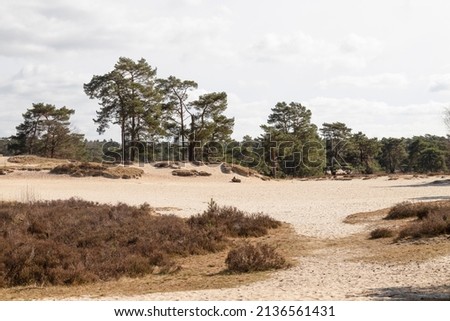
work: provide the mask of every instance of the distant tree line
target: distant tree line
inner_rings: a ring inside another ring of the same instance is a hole
[[[398,172],[409,173],[419,173],[446,172],[450,166],[450,138],[428,135],[409,138],[369,138],[363,132],[352,133],[352,129],[342,122],[324,123],[319,130],[311,121],[311,111],[299,103],[292,102],[288,104],[284,102],[278,102],[269,116],[266,124],[261,125],[263,133],[260,137],[253,139],[247,135],[240,144],[241,148],[233,156],[233,160],[239,162],[243,165],[251,166],[268,175],[280,177],[296,177],[313,176],[327,172],[334,174],[339,171],[367,174],[381,172],[394,173]]]
[[[157,78],[157,70],[149,65],[145,59],[135,61],[121,56],[112,70],[102,75],[94,75],[90,81],[84,85],[84,91],[89,98],[98,100],[99,106],[94,120],[99,134],[103,134],[112,125],[120,126],[121,136],[119,142],[101,140],[89,141],[70,127],[70,118],[76,110],[44,103],[35,103],[22,114],[23,122],[16,127],[16,134],[7,138],[0,139],[0,152],[5,155],[30,154],[53,158],[66,158],[90,161],[105,161],[125,163],[140,161],[172,160],[177,161],[201,161],[210,163],[231,162],[254,168],[263,173],[277,177],[302,177],[320,175],[327,171],[334,173],[340,170],[368,174],[384,171],[389,173],[402,172],[446,172],[450,165],[450,147],[449,138],[428,135],[409,138],[370,138],[361,132],[354,133],[342,122],[324,123],[321,128],[311,123],[312,112],[299,102],[278,102],[271,110],[266,123],[261,125],[262,134],[255,138],[246,135],[240,142],[232,139],[234,119],[226,116],[227,96],[226,92],[211,92],[196,97],[192,95],[198,84],[192,80],[182,80],[172,75],[165,79]]]

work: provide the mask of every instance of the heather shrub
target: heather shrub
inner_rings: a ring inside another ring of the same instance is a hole
[[[173,215],[155,215],[149,205],[131,206],[120,203],[114,206],[85,201],[73,198],[68,200],[40,201],[28,203],[0,202],[0,287],[35,284],[42,285],[69,285],[96,281],[117,279],[123,276],[136,277],[150,273],[169,273],[179,270],[175,258],[192,255],[209,253],[224,250],[230,241],[226,237],[237,235],[241,236],[258,235],[267,232],[262,228],[277,227],[280,223],[261,215],[248,215],[236,209],[220,208],[216,204],[209,207],[205,214],[187,220]]]
[[[441,235],[450,234],[450,215],[448,211],[443,209],[431,212],[425,217],[421,221],[414,222],[400,231],[398,239],[408,238],[412,238],[433,237]]]
[[[281,224],[281,222],[275,220],[266,215],[260,213],[256,214],[248,215],[244,212],[234,207],[227,207],[229,206],[219,207],[215,202],[211,200],[206,211],[201,214],[192,217],[188,220],[188,224],[192,227],[198,229],[220,229],[225,236],[236,237],[258,237],[266,235],[269,229],[278,228]]]
[[[225,262],[227,266],[227,270],[230,272],[246,273],[250,272],[271,270],[289,267],[286,261],[281,255],[277,253],[274,247],[264,244],[259,243],[255,245],[249,243],[245,243],[232,249],[228,254]]]
[[[15,285],[36,284],[40,285],[45,284],[52,284],[57,285],[81,283],[88,280],[85,279],[86,275],[83,275],[83,267],[79,266],[80,259],[79,254],[68,246],[54,243],[56,242],[45,240],[37,240],[33,242],[19,244],[14,248],[9,250],[4,257],[4,269],[5,277],[10,285]]]
[[[405,202],[401,202],[403,203],[396,204],[389,212],[385,219],[400,219],[418,217],[416,218],[422,219],[428,215],[431,212],[439,208],[437,204],[423,202],[419,203]]]
[[[370,238],[373,239],[386,238],[391,237],[393,236],[393,232],[389,229],[385,228],[378,228],[370,232]]]

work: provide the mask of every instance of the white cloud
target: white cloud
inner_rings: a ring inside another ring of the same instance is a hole
[[[249,135],[256,139],[262,132],[259,125],[266,123],[270,110],[270,103],[264,100],[258,101],[245,101],[235,93],[228,93],[228,108],[226,112],[228,117],[235,117],[234,136],[237,140],[241,139],[245,135]]]
[[[0,94],[7,95],[18,95],[29,98],[34,102],[55,99],[61,100],[65,98],[71,98],[75,95],[82,93],[83,76],[67,70],[62,70],[55,66],[44,64],[28,64],[11,78],[0,80]]]
[[[340,46],[340,50],[345,53],[349,53],[356,54],[363,53],[369,56],[375,56],[382,52],[382,43],[378,40],[374,38],[368,37],[363,37],[353,33],[348,35],[341,41]]]
[[[265,1],[144,0],[123,1],[117,0],[46,0],[3,1],[0,13],[0,109],[0,136],[13,130],[25,109],[40,101],[75,108],[74,123],[91,138],[97,138],[92,120],[98,107],[97,101],[88,99],[81,86],[94,75],[109,72],[120,55],[136,59],[143,57],[154,67],[158,67],[158,76],[165,77],[172,74],[183,79],[193,79],[209,91],[226,90],[229,96],[228,115],[236,117],[235,136],[260,134],[259,125],[266,121],[272,107],[279,101],[299,101],[312,109],[314,122],[320,126],[322,122],[345,121],[351,127],[374,135],[445,134],[441,126],[441,103],[414,103],[432,101],[437,93],[443,98],[450,94],[450,78],[448,61],[449,43],[439,39],[442,30],[447,30],[450,22],[445,15],[448,5],[427,6],[425,2],[412,12],[407,12],[388,1],[374,2],[369,5],[330,3],[325,8],[319,2],[286,0],[274,15],[274,3]]]
[[[391,88],[405,88],[409,83],[409,82],[406,76],[402,74],[390,73],[384,73],[382,74],[366,76],[340,76],[336,77],[326,80],[320,82],[319,85],[324,88],[336,86],[350,87],[365,88],[384,89]]]
[[[197,6],[202,4],[203,0],[183,0],[186,4],[191,5]]]
[[[312,119],[319,127],[325,122],[334,122],[338,121],[346,123],[355,132],[361,131],[365,133],[369,136],[378,137],[408,137],[427,134],[445,135],[446,132],[443,120],[443,112],[448,103],[432,101],[420,104],[392,105],[382,101],[373,101],[362,99],[321,97],[316,97],[304,103],[312,112]],[[430,132],[430,124],[433,124],[433,132]]]
[[[36,4],[21,5],[13,2],[5,5],[0,13],[0,38],[2,42],[0,49],[0,56],[19,57],[25,57],[36,56],[41,58],[56,54],[90,52],[94,51],[107,52],[114,51],[118,52],[152,50],[180,52],[185,55],[189,54],[193,57],[203,57],[205,53],[218,55],[222,57],[231,52],[220,39],[224,31],[228,30],[230,22],[222,10],[206,17],[191,15],[170,14],[170,12],[160,15],[154,14],[152,10],[158,3],[147,3],[144,10],[139,5],[133,6],[115,2],[114,4],[95,2],[87,8],[85,2],[78,3],[68,2],[63,4],[48,2]],[[183,5],[193,6],[193,10],[202,4],[202,0],[182,0]]]
[[[300,31],[292,34],[267,33],[261,39],[250,46],[249,53],[249,57],[262,62],[275,61],[298,64],[317,64],[327,69],[334,67],[341,67],[353,69],[358,69],[365,68],[369,62],[378,56],[382,51],[382,45],[380,41],[376,39],[368,37],[364,37],[353,34],[348,35],[341,41],[336,42],[317,39]]]
[[[444,74],[440,75],[431,75],[430,80],[429,91],[434,92],[443,92],[450,91],[450,74]]]

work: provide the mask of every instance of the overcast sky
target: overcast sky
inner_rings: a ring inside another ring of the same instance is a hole
[[[408,137],[427,134],[445,135],[447,131],[442,120],[443,109],[450,106],[450,0],[380,0],[376,1],[354,0],[257,0],[241,1],[197,0],[88,0],[66,1],[0,0],[0,137],[14,134],[16,125],[22,121],[22,113],[34,103],[43,102],[76,109],[72,121],[73,127],[90,139],[119,138],[118,128],[98,137],[93,121],[98,105],[83,93],[83,83],[89,82],[93,75],[108,73],[121,55],[137,60],[142,57],[158,70],[158,77],[174,76],[199,82],[199,93],[224,90],[228,95],[228,115],[236,117],[234,138],[239,139],[246,134],[256,137],[261,133],[259,125],[265,123],[272,107],[279,101],[300,102],[312,111],[312,121],[320,127],[323,122],[344,122],[355,132],[362,131],[370,137]]]

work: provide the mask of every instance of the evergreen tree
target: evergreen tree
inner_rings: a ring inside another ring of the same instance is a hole
[[[24,121],[16,127],[17,131],[16,135],[11,137],[11,142],[8,148],[16,154],[30,154],[53,158],[80,158],[84,152],[83,135],[71,132],[70,127],[70,118],[75,111],[66,107],[58,108],[50,104],[38,103],[34,105],[23,114]]]
[[[295,176],[303,176],[314,175],[322,170],[323,162],[322,148],[318,135],[316,126],[311,123],[311,111],[299,103],[293,102],[289,104],[285,102],[278,102],[272,110],[268,118],[267,124],[261,126],[264,132],[263,136],[259,139],[264,150],[264,157],[267,171],[273,176],[282,176],[286,175]]]
[[[188,93],[199,86],[196,82],[189,80],[185,80],[183,81],[173,76],[171,76],[166,79],[158,79],[158,87],[164,95],[164,99],[163,110],[166,117],[165,127],[174,137],[176,143],[181,142],[181,148],[183,155],[181,156],[183,160],[186,159],[185,148],[185,142],[187,138],[186,123],[189,119],[192,113],[190,109],[191,105],[187,103],[189,97]]]
[[[348,154],[352,148],[350,139],[351,137],[351,129],[347,127],[344,123],[338,122],[332,123],[324,123],[322,128],[320,130],[325,140],[326,146],[326,152],[327,166],[333,171],[340,168],[348,166],[347,158]]]
[[[220,145],[222,149],[225,143],[229,142],[231,139],[230,137],[233,131],[234,123],[234,118],[229,118],[222,114],[226,111],[227,105],[227,94],[224,92],[213,92],[201,96],[196,100],[190,103],[189,106],[188,113],[190,117],[190,125],[186,132],[188,139],[188,157],[190,162],[196,160],[196,156],[195,147],[208,148],[207,145],[211,144]]]
[[[128,58],[121,57],[114,67],[112,71],[103,75],[94,75],[90,82],[84,85],[85,93],[92,99],[98,99],[99,103],[102,107],[97,113],[97,118],[93,121],[98,124],[97,130],[100,134],[104,133],[111,123],[119,125],[121,130],[122,161],[134,161],[136,151],[135,147],[139,146],[138,142],[144,139],[157,136],[161,134],[160,118],[161,112],[161,102],[162,96],[155,86],[156,69],[154,69],[142,58],[136,62]]]
[[[373,174],[375,165],[375,160],[379,153],[381,147],[380,143],[377,138],[369,138],[361,132],[357,133],[352,135],[350,139],[350,144],[354,150],[355,156],[351,162],[353,168],[359,168],[360,171],[366,174]]]
[[[380,164],[384,167],[386,171],[390,173],[394,173],[399,170],[403,170],[402,166],[407,159],[408,155],[405,144],[405,138],[384,138],[381,140],[382,148],[381,146]]]

